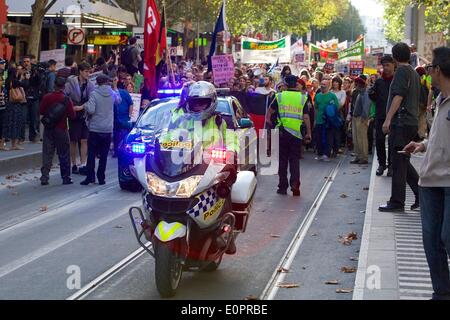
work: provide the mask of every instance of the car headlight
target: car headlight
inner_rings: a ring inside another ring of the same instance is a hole
[[[191,197],[193,193],[196,189],[199,183],[203,176],[192,176],[186,179],[179,181],[171,183],[164,180],[160,178],[150,171],[147,175],[147,184],[149,189],[154,195],[164,197],[170,197],[187,198]]]

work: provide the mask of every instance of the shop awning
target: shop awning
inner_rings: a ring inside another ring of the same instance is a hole
[[[82,28],[124,28],[137,25],[133,12],[128,11],[123,9],[118,6],[106,4],[98,0],[94,2],[87,0],[79,0],[80,4],[76,3],[72,0],[58,0],[51,8],[44,17],[61,17],[66,18],[66,24],[71,27],[80,27],[81,22],[81,18],[83,18]],[[13,17],[18,17],[23,16],[27,17],[31,16],[31,7],[35,0],[7,0],[6,2],[9,8],[8,12],[8,16]],[[108,1],[113,4],[116,1]]]

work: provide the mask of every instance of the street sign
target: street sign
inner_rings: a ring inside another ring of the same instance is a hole
[[[177,54],[177,47],[170,47],[169,52],[170,50],[170,56],[176,56]]]
[[[70,45],[84,45],[86,36],[85,35],[85,30],[80,28],[73,28],[68,30],[67,40],[67,44]]]

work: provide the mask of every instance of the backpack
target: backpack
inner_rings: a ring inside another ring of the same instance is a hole
[[[324,112],[324,116],[326,123],[327,127],[341,128],[343,124],[342,118],[340,116],[337,109],[336,105],[332,103],[329,103],[325,108]]]
[[[39,72],[39,76],[38,74],[39,80],[39,93],[40,97],[42,97],[48,93],[48,87],[49,75],[49,71],[47,70],[44,72]]]
[[[55,104],[47,110],[47,114],[42,117],[41,122],[44,126],[47,129],[51,129],[55,128],[58,123],[63,117],[66,113],[68,97],[66,96],[65,95],[63,102],[60,102]]]
[[[132,57],[131,53],[133,48],[132,46],[127,46],[126,48],[122,50],[121,57],[120,55],[121,64],[125,65],[127,67],[131,65],[132,63]]]

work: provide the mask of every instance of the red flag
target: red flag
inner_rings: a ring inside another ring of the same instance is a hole
[[[157,98],[156,68],[156,59],[158,44],[159,37],[159,33],[161,26],[161,21],[159,13],[156,5],[155,0],[147,0],[147,5],[145,22],[144,29],[144,74],[145,84],[149,90],[152,98]]]

